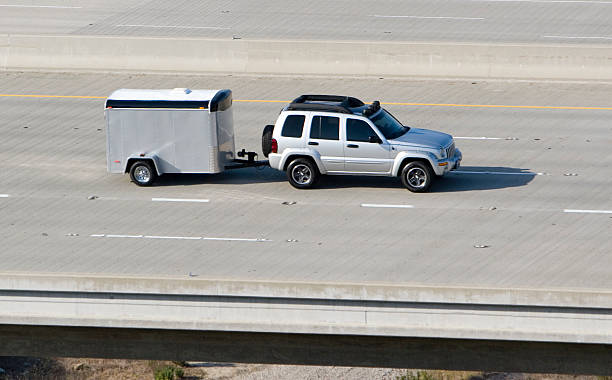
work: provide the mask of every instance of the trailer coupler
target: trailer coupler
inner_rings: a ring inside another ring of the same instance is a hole
[[[224,169],[236,169],[248,167],[254,167],[265,166],[269,165],[269,160],[254,160],[259,155],[255,152],[249,152],[243,149],[237,152],[237,157],[247,157],[247,159],[235,159],[231,162],[235,163],[232,165],[226,165]]]

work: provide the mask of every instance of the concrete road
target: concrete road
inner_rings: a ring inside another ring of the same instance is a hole
[[[227,2],[184,0],[170,2],[161,0],[112,1],[62,1],[58,0],[0,2],[0,34],[57,34],[183,37],[187,36],[220,38],[267,39],[399,41],[414,41],[542,43],[607,44],[612,43],[612,2],[604,0],[462,0],[356,1],[275,1],[262,3],[245,0]]]
[[[0,85],[0,242],[1,271],[160,276],[210,279],[409,284],[542,289],[607,290],[612,288],[610,245],[612,219],[609,170],[612,138],[610,85],[511,82],[413,81],[409,80],[215,76],[183,77],[179,76],[93,75],[1,73]],[[283,103],[302,93],[340,93],[390,103],[422,103],[430,105],[387,105],[388,109],[408,125],[437,129],[453,134],[464,155],[463,170],[435,183],[430,194],[413,194],[402,188],[398,180],[389,178],[325,177],[317,190],[303,191],[292,189],[282,173],[269,169],[242,169],[217,175],[169,176],[150,188],[138,188],[126,176],[106,174],[103,97],[120,88],[232,88],[236,99],[234,111],[238,148],[258,149],[262,126],[274,122]],[[203,202],[152,201],[153,198],[195,199]],[[366,204],[413,207],[362,207]]]

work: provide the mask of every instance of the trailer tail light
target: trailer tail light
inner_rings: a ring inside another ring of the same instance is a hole
[[[271,141],[271,153],[277,153],[278,151],[278,145],[277,140],[273,138]]]

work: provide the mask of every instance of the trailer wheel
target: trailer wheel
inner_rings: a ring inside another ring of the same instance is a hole
[[[138,161],[133,164],[130,170],[130,176],[131,180],[139,186],[150,186],[155,180],[157,176],[153,166],[150,162],[144,161]]]
[[[266,125],[264,128],[262,135],[262,151],[264,156],[267,158],[272,149],[272,137],[273,133],[274,125]]]

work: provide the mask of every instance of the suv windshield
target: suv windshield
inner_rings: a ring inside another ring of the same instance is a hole
[[[380,111],[370,116],[370,120],[374,123],[379,130],[385,137],[387,139],[394,139],[402,135],[407,132],[409,128],[402,125],[397,119],[384,109],[380,109]]]

